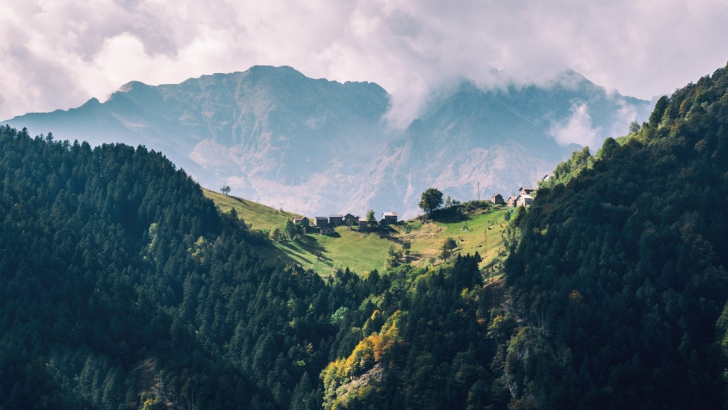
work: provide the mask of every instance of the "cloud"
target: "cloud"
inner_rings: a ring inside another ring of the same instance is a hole
[[[668,93],[724,65],[728,57],[728,30],[723,29],[728,17],[728,3],[720,0],[617,0],[605,2],[517,0],[505,2],[501,0],[314,0],[304,1],[155,0],[0,0],[0,120],[26,112],[78,106],[92,96],[102,99],[128,81],[137,80],[151,84],[174,83],[205,74],[245,70],[254,64],[289,65],[309,76],[345,81],[375,81],[393,94],[393,105],[388,117],[394,125],[403,126],[418,114],[433,91],[465,77],[486,88],[505,80],[523,83],[546,83],[565,68],[572,68],[596,83],[626,94],[648,99],[657,94]]]
[[[583,146],[587,146],[594,150],[599,148],[598,142],[599,140],[600,128],[592,128],[592,120],[588,110],[588,105],[582,102],[572,105],[571,110],[571,115],[564,123],[556,123],[551,126],[549,133],[556,141],[560,145],[565,146],[572,144],[577,144]]]
[[[634,121],[646,120],[654,107],[654,101],[640,113],[634,106],[627,104],[621,100],[617,100],[620,107],[617,111],[612,121],[611,127],[607,131],[607,133],[601,136],[604,140],[608,137],[615,138],[626,135],[628,131],[629,124]],[[595,149],[600,147],[593,146]]]

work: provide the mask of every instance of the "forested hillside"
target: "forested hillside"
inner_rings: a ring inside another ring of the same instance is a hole
[[[728,69],[723,68],[659,101],[648,123],[618,143],[608,139],[595,158],[581,152],[561,167],[560,182],[541,188],[531,209],[518,215],[510,231],[511,254],[505,266],[507,282],[523,325],[510,343],[505,367],[514,398],[512,408],[625,408],[658,409],[722,408],[725,401],[728,342],[728,275],[726,271],[728,247],[726,198],[728,194]]]
[[[264,261],[250,250],[254,238],[234,213],[220,215],[198,185],[157,152],[120,145],[105,145],[92,149],[86,144],[53,141],[52,136],[34,138],[5,126],[0,131],[0,178],[2,182],[0,248],[0,409],[100,409],[202,409],[317,409],[343,402],[334,392],[351,378],[384,367],[398,370],[381,379],[385,385],[363,398],[372,402],[394,399],[393,404],[433,408],[486,400],[481,376],[489,374],[483,364],[489,361],[495,346],[483,337],[490,319],[476,256],[460,258],[436,272],[405,266],[383,275],[373,271],[364,279],[348,271],[338,271],[325,281],[313,272]],[[339,362],[380,331],[396,339],[378,347],[376,353],[352,367]],[[438,378],[430,381],[420,369],[438,368]],[[434,390],[424,395],[426,386],[449,389],[447,398]]]

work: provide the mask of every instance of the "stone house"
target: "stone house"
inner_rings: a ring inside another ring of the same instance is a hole
[[[344,225],[349,226],[354,226],[358,225],[359,218],[349,213],[343,217]]]
[[[330,235],[334,234],[334,228],[331,226],[324,226],[320,228],[320,234],[323,235]]]
[[[503,205],[505,202],[502,195],[498,194],[496,194],[492,197],[491,201],[496,205]]]
[[[335,214],[333,215],[329,215],[329,225],[333,226],[334,227],[343,225],[343,215],[339,214]]]
[[[361,232],[368,230],[369,226],[366,218],[359,218],[358,223],[359,229],[357,229]]]
[[[516,207],[519,196],[510,196],[506,202],[507,206],[512,207]]]
[[[329,219],[326,217],[318,216],[314,218],[314,226],[321,228],[321,227],[325,227],[329,226]]]
[[[396,224],[397,222],[397,213],[393,212],[385,212],[382,214],[382,218],[380,222],[380,225],[385,226],[391,224]]]
[[[531,205],[533,201],[533,197],[532,197],[528,195],[522,195],[518,198],[517,205],[518,207],[522,207],[520,206],[526,207]]]
[[[535,193],[535,188],[531,188],[521,187],[519,190],[520,195],[526,195],[530,196],[534,191]]]
[[[309,221],[307,217],[295,217],[297,218],[293,218],[293,223],[297,225],[301,225],[305,227],[309,227]]]

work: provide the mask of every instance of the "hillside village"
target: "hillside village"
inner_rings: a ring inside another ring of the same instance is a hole
[[[516,195],[508,200],[498,193],[487,199],[464,202],[446,198],[439,208],[425,218],[403,220],[398,212],[375,213],[370,210],[364,217],[351,213],[311,217],[284,211],[222,193],[205,190],[205,195],[214,200],[224,214],[234,209],[259,239],[257,243],[257,250],[268,257],[277,258],[312,269],[322,274],[329,274],[339,267],[345,266],[360,273],[392,266],[391,260],[407,261],[414,266],[423,266],[443,261],[443,247],[445,242],[456,247],[447,249],[446,254],[472,254],[476,252],[483,257],[483,266],[495,257],[501,249],[501,232],[515,207],[529,207],[535,195],[535,188],[521,187]]]
[[[317,216],[311,219],[304,216],[299,216],[292,219],[293,224],[304,227],[309,232],[317,232],[321,235],[333,235],[337,226],[348,226],[350,231],[355,225],[359,232],[366,232],[378,228],[382,228],[398,223],[398,216],[396,212],[384,212],[379,220],[375,218],[368,218],[356,216],[350,213],[345,215],[339,214],[334,214],[327,216]],[[529,207],[533,201],[533,195],[537,188],[520,187],[517,195],[513,195],[506,200],[501,194],[494,194],[490,201],[495,205],[504,205],[510,207]],[[545,175],[539,182],[547,182],[552,176],[550,175]]]
[[[325,216],[318,216],[310,220],[306,217],[294,217],[292,221],[296,225],[304,226],[307,230],[312,226],[318,229],[319,234],[324,235],[333,235],[335,227],[342,226],[347,226],[351,229],[353,226],[357,226],[359,232],[365,232],[374,228],[385,227],[398,222],[398,217],[396,212],[384,212],[380,220],[364,218],[347,213],[346,215],[336,214]]]
[[[496,194],[491,198],[491,202],[496,205],[506,205],[509,207],[527,207],[531,205],[533,201],[533,195],[537,188],[520,187],[517,195],[513,195],[506,200],[501,194]],[[549,181],[554,176],[547,174],[538,182],[540,183]]]
[[[226,213],[234,209],[258,239],[257,250],[268,257],[277,258],[312,269],[322,274],[329,274],[339,267],[345,266],[359,273],[393,266],[402,261],[406,261],[414,266],[424,266],[438,263],[448,258],[444,255],[477,253],[483,257],[483,266],[499,254],[501,249],[502,231],[515,207],[531,207],[537,188],[521,187],[508,200],[498,193],[485,200],[461,202],[448,197],[424,217],[411,220],[402,220],[398,212],[390,211],[376,214],[371,210],[363,217],[350,213],[310,217],[268,207],[262,204],[228,195],[229,191],[217,192],[205,190],[205,195],[214,200],[221,212]],[[547,175],[539,180],[539,185],[552,177]],[[450,245],[445,251],[445,244]]]

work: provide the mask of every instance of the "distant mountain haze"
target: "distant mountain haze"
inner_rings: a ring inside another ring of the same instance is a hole
[[[367,209],[399,212],[404,218],[416,215],[420,192],[432,186],[459,200],[476,199],[478,182],[482,199],[497,192],[507,196],[523,185],[532,185],[578,146],[600,144],[606,137],[626,134],[630,120],[646,118],[651,103],[604,90],[571,70],[547,85],[515,86],[485,90],[465,81],[444,96],[432,99],[422,115],[402,131],[389,128],[384,118],[390,105],[390,95],[377,84],[365,82],[339,82],[309,78],[290,67],[255,66],[244,72],[210,75],[188,80],[180,84],[151,86],[138,82],[126,83],[103,104],[94,98],[76,109],[23,115],[4,122],[18,128],[27,127],[31,134],[52,132],[57,139],[88,140],[93,146],[106,142],[123,142],[160,151],[204,185],[216,191],[224,182],[231,186],[235,195],[310,216],[342,212],[364,214]]]
[[[576,144],[559,145],[555,138],[579,116],[579,107],[589,107],[589,123],[577,131],[582,135],[591,134],[598,148],[606,137],[626,134],[628,124],[632,119],[646,118],[650,106],[649,102],[615,94],[610,95],[572,70],[548,87],[527,86],[484,91],[467,82],[446,98],[434,102],[421,118],[414,121],[401,137],[388,144],[364,175],[364,181],[348,202],[346,208],[357,209],[357,204],[368,203],[406,209],[409,216],[415,210],[421,192],[431,185],[458,199],[477,199],[477,184],[480,183],[481,199],[499,193],[507,197],[521,186],[534,186],[537,180],[553,170],[556,163],[581,146]]]

